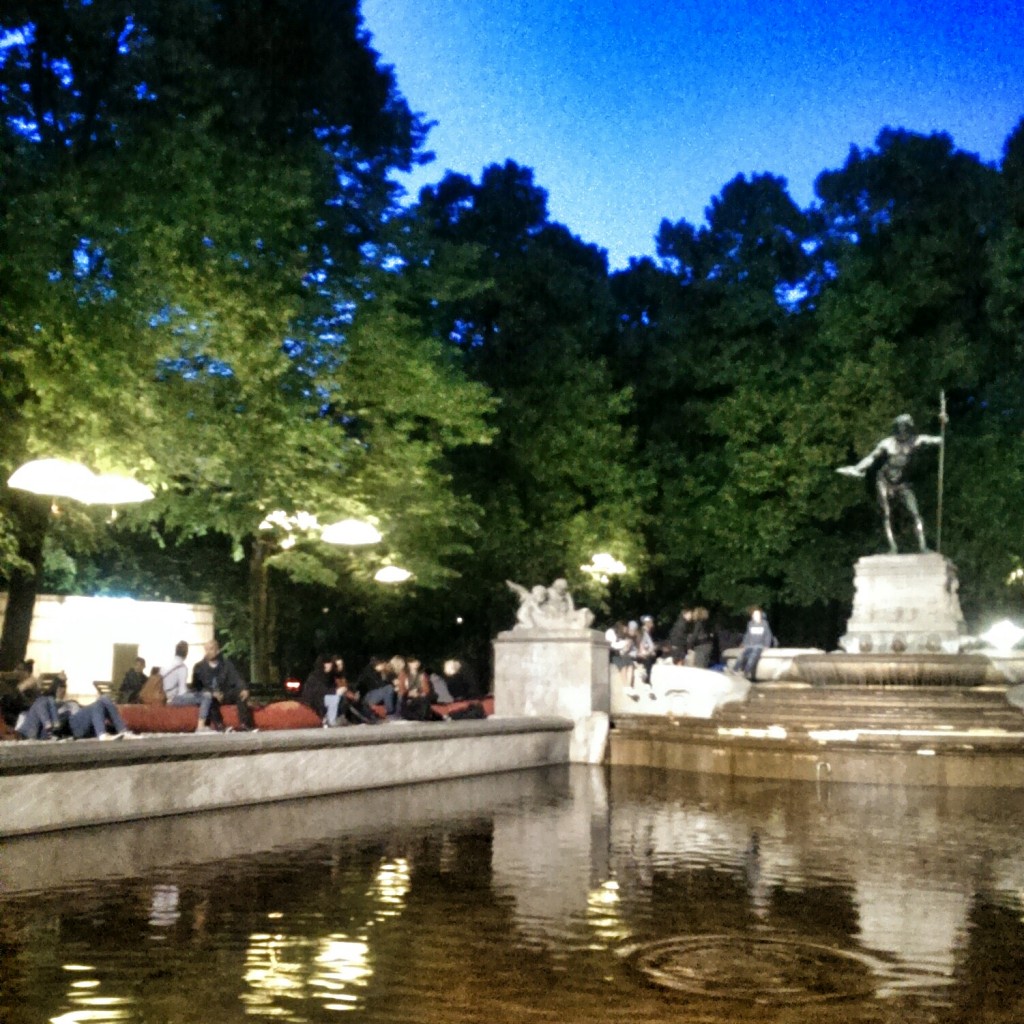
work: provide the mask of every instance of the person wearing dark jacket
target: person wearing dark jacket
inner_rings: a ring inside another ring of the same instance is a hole
[[[449,691],[455,701],[468,700],[475,700],[484,696],[475,675],[470,668],[459,659],[449,659],[444,662],[443,669],[443,675]]]
[[[751,616],[744,635],[741,652],[736,661],[733,670],[754,682],[758,663],[764,649],[775,645],[775,639],[767,619],[762,609],[756,606],[751,609]]]
[[[692,610],[692,621],[688,639],[688,649],[692,656],[689,661],[694,667],[706,669],[711,665],[714,647],[714,636],[709,626],[709,614],[707,609],[703,607],[697,607]]]
[[[356,679],[355,688],[361,697],[364,698],[371,692],[389,684],[390,667],[388,658],[374,654]]]
[[[428,673],[417,673],[415,681],[411,682],[408,690],[400,705],[399,715],[403,719],[409,721],[442,721],[444,716],[437,712],[433,706],[437,700],[437,695],[433,688]]]
[[[143,686],[147,680],[145,671],[146,661],[140,657],[135,659],[134,666],[127,671],[121,683],[118,695],[118,701],[122,704],[140,703],[140,694]]]
[[[694,612],[688,608],[682,608],[669,633],[668,642],[673,663],[680,665],[684,663],[690,643],[690,637],[693,625],[692,617]]]
[[[209,729],[211,721],[216,729],[222,722],[220,708],[221,703],[235,703],[238,714],[239,727],[241,731],[252,731],[254,727],[252,711],[248,704],[249,690],[234,664],[222,654],[217,640],[211,640],[204,645],[204,658],[194,666],[192,688],[211,697],[209,722],[200,721],[197,727],[198,733]]]
[[[335,664],[335,655],[322,655],[317,658],[311,671],[299,690],[299,701],[311,708],[323,720],[327,714],[325,698],[330,695],[334,695],[336,691],[334,672]]]

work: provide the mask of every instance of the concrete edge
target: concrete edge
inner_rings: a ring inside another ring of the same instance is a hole
[[[111,742],[95,740],[37,741],[11,741],[0,744],[0,777],[79,770],[90,767],[112,767],[120,765],[231,758],[256,754],[330,748],[348,748],[448,740],[462,737],[495,736],[545,732],[573,732],[574,722],[561,718],[491,718],[486,719],[431,723],[389,722],[374,726],[354,726],[330,729],[294,729],[251,733],[203,734],[186,733],[141,734],[135,738]]]

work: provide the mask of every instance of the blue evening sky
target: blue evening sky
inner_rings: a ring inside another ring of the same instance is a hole
[[[1024,4],[1019,0],[870,0],[770,2],[766,0],[362,0],[365,23],[384,62],[394,66],[400,88],[413,109],[438,122],[427,141],[438,159],[403,182],[414,193],[452,169],[478,180],[485,165],[510,159],[533,169],[536,183],[549,192],[549,212],[583,239],[607,249],[612,268],[625,266],[629,258],[653,253],[655,233],[662,218],[702,224],[707,204],[735,174],[769,172],[787,178],[792,197],[802,206],[811,204],[816,174],[843,165],[851,145],[870,147],[883,126],[950,133],[958,147],[998,163],[1007,136],[1024,114]]]

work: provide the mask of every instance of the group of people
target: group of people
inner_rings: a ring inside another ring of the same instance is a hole
[[[118,703],[104,693],[85,705],[67,698],[67,679],[65,673],[55,673],[38,678],[31,661],[24,662],[17,672],[17,684],[0,698],[0,711],[7,726],[20,738],[33,740],[72,738],[116,739],[133,736],[118,709],[118,705],[139,703],[179,706],[195,706],[197,710],[197,733],[231,731],[225,724],[221,709],[224,704],[233,704],[237,710],[239,731],[256,731],[249,688],[232,661],[223,654],[216,639],[204,644],[204,657],[189,671],[186,661],[189,651],[188,642],[180,641],[176,646],[171,666],[165,672],[156,666],[147,673],[145,659],[137,658],[122,680],[117,695]]]
[[[95,738],[109,740],[135,736],[128,729],[113,700],[104,694],[86,706],[67,698],[67,676],[62,672],[40,677],[35,674],[34,662],[30,659],[23,662],[16,671],[17,680],[13,691],[4,694],[0,706],[4,723],[20,738],[30,740],[51,740]]]
[[[237,731],[255,731],[255,727],[249,687],[232,661],[224,654],[215,638],[204,644],[204,657],[197,662],[190,673],[187,664],[189,645],[185,640],[176,644],[171,665],[164,671],[155,666],[146,675],[144,658],[137,658],[122,680],[118,696],[120,704],[138,703],[177,706],[194,706],[198,707],[197,732],[218,732],[236,728],[226,726],[221,709],[224,704],[233,704],[237,710],[238,722]]]
[[[644,615],[638,620],[618,621],[606,631],[605,637],[610,646],[612,663],[617,670],[629,696],[638,700],[638,684],[650,686],[653,666],[660,660],[667,660],[674,664],[709,668],[715,653],[715,637],[709,625],[709,613],[705,607],[683,608],[671,629],[667,638],[659,641],[655,636],[655,621],[652,615]],[[653,690],[648,689],[648,694],[653,699]]]
[[[640,699],[640,686],[646,685],[649,698],[654,699],[651,677],[653,666],[659,661],[705,669],[711,668],[720,659],[719,638],[712,626],[707,607],[697,606],[682,608],[666,639],[656,639],[654,617],[646,614],[638,620],[617,622],[606,631],[605,638],[609,644],[611,661],[628,696],[635,701]],[[775,640],[763,609],[755,607],[750,610],[750,617],[740,646],[741,650],[732,666],[721,666],[727,671],[741,674],[753,682],[761,654],[766,647],[774,646]]]
[[[418,658],[374,656],[352,683],[347,677],[344,660],[336,654],[319,655],[299,694],[299,699],[319,715],[324,725],[370,724],[391,719],[430,721],[458,717],[484,717],[479,700],[486,695],[469,666],[457,658],[446,659],[440,672],[429,671]],[[137,658],[122,680],[117,695],[118,702],[197,707],[197,733],[233,731],[224,721],[222,706],[233,703],[238,717],[237,731],[256,731],[249,687],[232,661],[222,653],[216,639],[204,644],[204,657],[188,671],[189,644],[182,640],[176,645],[171,667],[146,669],[145,659]],[[67,698],[66,676],[60,673],[37,679],[32,662],[25,662],[17,674],[16,686],[0,696],[0,714],[17,737],[31,740],[92,737],[113,739],[132,736],[112,698],[104,694],[85,706]],[[442,705],[455,705],[448,714],[435,709]]]
[[[440,673],[430,671],[417,656],[372,656],[353,683],[347,677],[344,660],[336,654],[318,655],[310,673],[300,688],[299,699],[319,715],[325,727],[353,724],[374,724],[385,720],[432,721],[483,714],[478,706],[445,713],[436,710],[437,706],[480,700],[484,695],[474,673],[459,659],[446,659]],[[383,709],[384,717],[378,714],[377,708]]]

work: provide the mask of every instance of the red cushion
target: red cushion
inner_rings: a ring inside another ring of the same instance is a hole
[[[151,705],[130,704],[117,706],[128,729],[134,732],[145,733],[163,732],[170,733],[194,732],[198,719],[198,710],[197,706]],[[307,706],[297,701],[278,701],[261,708],[254,708],[255,726],[261,730],[273,731],[302,728],[315,728],[321,724],[319,716]],[[232,705],[224,705],[221,710],[225,725],[236,729],[238,725],[237,709]]]
[[[303,728],[314,728],[322,725],[320,716],[306,705],[298,701],[288,700],[273,702],[261,708],[254,709],[254,720],[257,728],[270,731]],[[230,715],[237,718],[235,707],[230,706],[223,709],[226,724]]]

